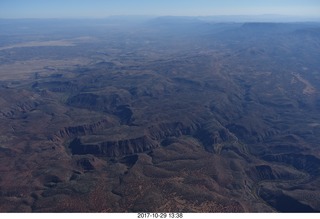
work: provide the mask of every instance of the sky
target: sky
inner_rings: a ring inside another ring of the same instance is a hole
[[[139,15],[162,16],[208,16],[231,15],[260,15],[271,14],[295,16],[320,17],[320,0],[0,0],[0,18],[100,18],[117,15]]]

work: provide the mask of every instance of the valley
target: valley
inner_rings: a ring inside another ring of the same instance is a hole
[[[161,17],[141,22],[116,20],[96,20],[79,23],[74,20],[60,21],[48,20],[44,29],[40,21],[12,21],[0,38],[0,212],[320,212],[320,151],[319,147],[320,125],[320,62],[320,23],[217,23],[200,20],[170,17]]]

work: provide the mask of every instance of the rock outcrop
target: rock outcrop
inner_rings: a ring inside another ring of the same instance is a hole
[[[132,154],[143,152],[157,147],[160,145],[155,141],[151,140],[148,136],[142,136],[137,138],[131,139],[127,139],[115,141],[104,141],[96,143],[91,143],[93,144],[83,142],[80,138],[76,138],[71,142],[69,146],[73,154],[77,154],[81,155],[86,154],[92,154],[98,156],[117,157]]]
[[[163,144],[166,139],[174,137],[180,137],[185,135],[193,137],[199,140],[207,151],[214,153],[222,149],[215,146],[217,145],[221,146],[225,141],[233,142],[238,140],[228,132],[228,130],[222,127],[219,129],[214,129],[207,126],[204,126],[199,123],[191,123],[187,125],[180,122],[174,122],[172,123],[163,123],[151,125],[147,129],[135,130],[129,127],[114,132],[120,132],[119,136],[106,134],[100,136],[94,135],[94,131],[100,124],[88,126],[70,127],[60,131],[60,136],[75,136],[74,140],[70,143],[69,147],[73,154],[92,154],[98,156],[116,157],[138,153],[144,152],[155,148]]]
[[[71,126],[62,128],[64,129],[59,130],[57,134],[56,135],[60,138],[67,138],[93,134],[110,126],[113,124],[109,122],[111,121],[106,120],[102,120],[94,123],[81,125],[77,126]]]

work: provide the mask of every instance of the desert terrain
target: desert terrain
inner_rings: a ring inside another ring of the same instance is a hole
[[[69,20],[1,20],[0,51],[0,212],[320,212],[320,204],[320,23],[217,23],[194,18],[160,17],[143,20],[108,19],[87,21]]]

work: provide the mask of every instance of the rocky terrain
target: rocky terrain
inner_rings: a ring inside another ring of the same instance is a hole
[[[0,35],[0,212],[320,212],[320,151],[319,147],[320,125],[320,23],[216,23],[184,18],[164,17],[146,21],[100,20],[82,22],[74,21],[0,20],[6,31]]]

